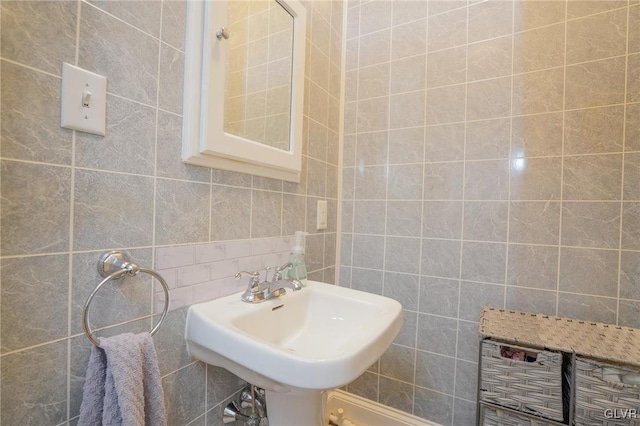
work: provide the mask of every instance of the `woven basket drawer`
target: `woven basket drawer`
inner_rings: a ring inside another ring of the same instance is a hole
[[[622,380],[629,381],[633,378],[640,379],[640,370],[577,357],[575,370],[576,381],[575,423],[579,425],[596,426],[640,426],[640,385],[622,383]]]
[[[545,422],[544,419],[538,419],[522,414],[517,414],[491,406],[481,406],[481,414],[480,425],[485,426],[548,426],[553,424],[551,423]]]
[[[514,345],[503,344],[488,340],[483,340],[482,345],[480,396],[481,400],[536,415],[559,421],[564,421],[563,397],[563,357],[561,353],[550,352],[518,347]],[[503,347],[527,352],[536,355],[536,360],[532,362],[519,361],[503,357],[500,351]]]

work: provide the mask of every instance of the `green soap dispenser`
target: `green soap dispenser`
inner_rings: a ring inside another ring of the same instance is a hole
[[[301,282],[304,287],[307,283],[307,271],[304,259],[305,247],[305,237],[309,233],[302,231],[295,231],[295,238],[296,236],[295,244],[292,248],[290,255],[290,260],[292,266],[286,270],[284,276],[288,279],[296,279]]]

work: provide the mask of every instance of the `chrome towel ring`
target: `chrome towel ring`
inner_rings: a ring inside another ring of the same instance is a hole
[[[92,292],[89,296],[84,306],[83,313],[83,324],[84,330],[88,338],[94,345],[99,346],[99,343],[94,336],[88,322],[88,315],[90,304],[97,293],[104,285],[110,281],[119,279],[126,274],[130,276],[135,276],[140,272],[146,273],[151,275],[159,281],[163,288],[165,297],[163,311],[160,319],[150,333],[153,336],[158,330],[162,324],[168,311],[169,305],[169,289],[167,284],[163,277],[155,271],[147,268],[141,267],[132,262],[129,257],[125,252],[117,251],[111,251],[103,254],[98,263],[98,271],[102,277],[105,277]]]

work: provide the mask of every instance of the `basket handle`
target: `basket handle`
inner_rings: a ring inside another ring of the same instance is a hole
[[[640,385],[640,374],[637,374],[630,373],[626,374],[622,374],[620,375],[620,379],[623,384],[628,385],[636,386]]]

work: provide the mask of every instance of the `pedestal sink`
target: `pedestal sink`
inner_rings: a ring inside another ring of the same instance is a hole
[[[398,333],[403,323],[402,308],[397,301],[377,295],[310,280],[306,287],[296,292],[287,290],[287,294],[258,304],[243,303],[238,294],[191,306],[188,312],[185,332],[188,350],[192,356],[207,363],[225,368],[248,382],[265,389],[267,400],[267,410],[270,426],[320,426],[322,419],[322,391],[342,386],[357,378],[384,353]]]

